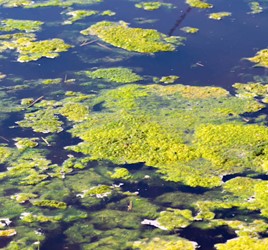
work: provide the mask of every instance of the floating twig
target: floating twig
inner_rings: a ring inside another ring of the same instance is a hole
[[[9,140],[2,136],[0,136],[0,138],[7,142],[9,142]]]
[[[197,62],[196,65],[199,66],[203,67],[205,66],[201,63]]]
[[[43,96],[40,97],[35,100],[28,106],[26,107],[28,108],[32,106],[36,103],[43,99],[45,97]]]
[[[40,138],[48,145],[46,146],[51,146],[47,140],[43,137]]]
[[[100,43],[95,43],[101,47],[106,48],[104,49],[113,50],[107,46]]]
[[[85,41],[81,44],[80,45],[80,46],[84,46],[95,42],[99,40],[97,39],[90,41]]]

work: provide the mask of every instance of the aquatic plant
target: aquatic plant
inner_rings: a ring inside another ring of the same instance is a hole
[[[0,237],[9,237],[15,235],[17,234],[15,233],[17,233],[15,229],[6,229],[4,230],[0,230]]]
[[[229,12],[216,12],[218,13],[213,13],[209,14],[209,17],[210,19],[219,20],[223,19],[224,17],[231,16],[231,13]]]
[[[13,34],[9,36],[4,37],[0,37],[1,41],[0,42],[1,51],[9,50],[15,50],[19,53],[18,62],[24,62],[35,61],[43,57],[52,58],[58,57],[60,52],[64,52],[71,48],[71,45],[67,44],[61,39],[56,38],[47,40],[35,41],[36,37],[32,34],[23,34],[17,33],[19,34]]]
[[[0,5],[4,5],[2,6],[7,7],[11,8],[14,7],[20,7],[29,6],[33,3],[32,2],[31,0],[1,0],[0,3]]]
[[[268,68],[268,49],[265,49],[258,51],[254,57],[245,58],[251,62],[255,63],[255,66],[265,67]]]
[[[0,146],[0,164],[4,163],[12,154],[12,152],[10,148],[2,146]]]
[[[40,110],[30,113],[26,113],[24,119],[24,120],[16,122],[20,127],[28,128],[32,128],[34,132],[49,133],[57,133],[63,130],[61,126],[63,124],[58,118],[56,115],[56,111],[52,108],[48,108],[44,110]]]
[[[202,0],[186,0],[186,3],[192,7],[194,8],[198,8],[203,9],[212,8],[213,6],[213,5]]]
[[[197,243],[195,242],[189,241],[185,239],[179,237],[169,236],[164,236],[160,237],[156,237],[151,239],[145,239],[133,242],[133,249],[150,250],[150,249],[161,250],[163,249],[170,250],[174,249],[179,250],[193,250],[197,248]]]
[[[37,195],[32,193],[18,193],[13,195],[12,194],[11,199],[15,200],[19,203],[25,203],[26,201],[30,201],[29,200],[37,197]]]
[[[99,15],[104,16],[112,16],[116,15],[116,12],[110,10],[106,10],[100,13],[102,14]]]
[[[160,216],[157,219],[157,221],[160,225],[169,230],[179,229],[180,228],[184,228],[191,224],[191,223],[194,219],[194,218],[191,211],[187,209],[182,210],[178,209],[168,209],[165,211],[160,212]]]
[[[36,142],[37,138],[15,138],[16,143],[15,144],[17,148],[23,150],[29,148],[33,148],[37,146],[39,144]]]
[[[35,32],[40,30],[43,23],[44,22],[39,21],[27,20],[6,19],[4,20],[2,20],[0,24],[0,31],[3,31],[8,32],[17,30],[21,31],[30,32]]]
[[[73,10],[75,11],[70,11],[65,14],[72,17],[70,17],[70,18],[63,22],[65,23],[62,24],[73,24],[73,23],[86,17],[87,17],[98,14],[98,11],[88,10]]]
[[[259,2],[255,1],[251,1],[253,2],[249,2],[249,6],[251,10],[252,11],[248,13],[250,14],[258,14],[263,12],[263,9]]]
[[[233,250],[240,249],[261,250],[265,250],[267,248],[268,240],[267,238],[261,239],[245,236],[241,237],[240,237],[229,240],[225,243],[220,244],[216,244],[215,246],[217,250],[224,250],[235,249]]]
[[[131,175],[129,171],[125,168],[115,168],[114,172],[112,173],[110,173],[112,179],[120,179],[127,180],[131,178]]]
[[[59,113],[64,116],[68,118],[67,119],[71,121],[80,122],[84,120],[88,117],[89,113],[88,107],[79,103],[71,103],[67,102],[69,103],[65,103],[62,108],[59,109]]]
[[[119,67],[115,68],[106,68],[98,69],[94,71],[85,71],[86,75],[94,79],[98,78],[108,80],[106,81],[110,81],[120,83],[127,83],[136,82],[142,80],[143,78],[138,75],[131,70],[127,68]]]
[[[159,83],[160,82],[168,84],[171,84],[175,82],[176,80],[180,78],[179,76],[171,75],[169,76],[164,76],[159,79]]]
[[[65,202],[53,200],[30,200],[31,203],[35,206],[46,207],[62,209],[66,209],[67,208],[67,204]]]
[[[62,78],[56,78],[54,79],[46,79],[42,80],[42,83],[46,85],[53,84],[58,84],[62,82]]]
[[[183,32],[194,34],[192,33],[196,33],[200,30],[197,28],[187,26],[183,27],[179,30],[185,31]]]
[[[166,7],[170,8],[174,7],[173,5],[168,3],[158,2],[148,1],[150,2],[140,2],[136,4],[135,5],[136,8],[139,8],[147,11],[151,11],[156,10],[163,6]]]
[[[264,84],[259,82],[250,82],[246,83],[235,83],[233,86],[236,90],[238,96],[242,98],[250,98],[261,97],[263,102],[267,103],[268,91],[268,84]]]
[[[175,50],[175,46],[170,43],[165,41],[165,35],[160,33],[155,30],[151,29],[131,28],[125,23],[115,23],[106,21],[102,21],[93,25],[86,29],[81,31],[81,34],[85,35],[94,35],[98,37],[104,41],[114,46],[122,48],[127,50],[132,51],[143,53],[153,53],[163,51],[171,51]]]

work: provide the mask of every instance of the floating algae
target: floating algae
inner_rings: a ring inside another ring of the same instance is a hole
[[[219,20],[223,19],[225,17],[231,16],[231,13],[229,12],[216,12],[218,13],[213,13],[209,14],[209,17],[210,19]]]
[[[44,23],[39,21],[25,20],[7,19],[4,20],[2,20],[0,26],[0,31],[3,31],[8,32],[18,30],[18,31],[33,32],[38,31],[41,29],[41,25]]]
[[[16,50],[19,54],[18,61],[23,62],[35,61],[43,57],[52,58],[58,57],[60,52],[64,52],[68,50],[71,46],[67,44],[61,39],[56,38],[52,39],[39,41],[35,41],[36,39],[34,34],[23,34],[19,33],[17,34],[8,35],[4,36],[0,36],[0,51],[12,50]]]
[[[93,15],[95,15],[99,12],[91,10],[90,11],[88,10],[73,10],[75,11],[70,11],[66,13],[66,15],[71,16],[71,17],[66,20],[63,24],[72,24],[77,21]]]
[[[259,67],[263,67],[268,68],[268,49],[265,49],[258,51],[254,57],[247,58],[245,58],[251,62],[255,63],[255,66]]]
[[[104,79],[108,81],[120,83],[127,83],[136,82],[142,80],[142,78],[131,70],[127,68],[117,67],[119,68],[108,68],[98,69],[94,71],[85,71],[86,75],[94,79],[101,78],[99,79]]]
[[[116,47],[122,48],[131,51],[143,53],[153,53],[163,51],[175,51],[175,46],[170,42],[165,42],[166,37],[165,35],[156,31],[157,30],[150,29],[132,28],[128,27],[126,23],[117,23],[105,21],[101,21],[93,25],[86,29],[81,31],[81,35],[82,34],[86,36],[90,35],[94,35],[98,37],[104,41]]]
[[[175,7],[171,4],[160,2],[141,2],[134,5],[136,6],[134,7],[138,8],[143,9],[147,11],[151,11],[156,10],[163,6],[166,7],[170,8]]]

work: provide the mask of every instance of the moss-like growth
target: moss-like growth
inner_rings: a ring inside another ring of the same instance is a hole
[[[236,89],[236,91],[239,97],[244,98],[256,98],[254,97],[262,98],[262,101],[266,103],[267,102],[268,92],[268,84],[263,84],[259,82],[249,82],[247,83],[236,83],[232,86]]]
[[[263,12],[263,9],[259,2],[255,1],[251,2],[249,2],[249,7],[250,5],[251,12],[248,13],[250,14],[258,14]]]
[[[61,109],[59,111],[60,114],[64,116],[69,120],[77,122],[80,122],[84,120],[88,117],[89,113],[88,107],[84,105],[77,103],[65,103]]]
[[[98,69],[94,71],[86,71],[85,74],[94,79],[98,78],[107,80],[108,81],[120,83],[127,83],[136,82],[142,80],[142,78],[131,70],[127,68],[117,67],[119,68],[108,68]]]
[[[16,123],[21,127],[32,128],[34,132],[49,133],[57,133],[63,130],[61,126],[62,122],[58,120],[57,116],[55,114],[56,112],[53,108],[49,108],[45,110],[39,110],[35,112],[25,114],[25,119]]]
[[[142,240],[134,242],[133,247],[134,249],[147,250],[152,250],[150,249],[159,250],[165,249],[168,250],[193,250],[197,248],[197,244],[196,242],[192,242],[182,238],[170,236],[171,237],[166,236],[168,237],[162,237],[160,238],[156,237],[149,240],[147,239]]]
[[[256,64],[254,65],[256,66],[264,67],[268,68],[268,49],[264,49],[259,51],[258,51],[254,57],[246,58],[248,60]]]
[[[100,15],[105,16],[112,16],[116,15],[116,12],[114,12],[110,10],[106,10],[100,13],[102,14]]]
[[[110,186],[104,185],[99,185],[94,187],[93,187],[88,190],[85,190],[81,196],[83,197],[88,196],[94,196],[98,198],[101,198],[106,197],[111,194],[112,190]]]
[[[153,53],[163,51],[171,51],[175,50],[175,46],[172,44],[167,42],[166,43],[164,39],[166,36],[152,29],[130,28],[124,23],[116,23],[104,21],[94,24],[87,29],[80,32],[84,35],[94,35],[98,37],[104,41],[114,46],[122,48],[127,50],[132,51],[143,53]]]
[[[8,229],[4,230],[0,230],[0,237],[8,237],[16,235],[16,233],[17,233],[15,229]]]
[[[62,80],[61,78],[57,78],[53,79],[48,79],[42,80],[42,83],[46,85],[55,84],[59,84],[63,81]]]
[[[244,236],[245,237],[241,237],[233,239],[227,241],[227,243],[221,244],[216,244],[215,246],[217,250],[231,250],[229,249],[236,250],[244,249],[257,250],[267,250],[268,240],[267,238],[261,239]]]
[[[198,32],[200,30],[197,28],[187,26],[182,28],[181,29],[181,30],[187,33],[193,34]]]
[[[212,8],[213,6],[213,5],[206,2],[202,0],[186,0],[186,3],[192,7],[195,8],[205,9]]]
[[[180,228],[184,228],[191,224],[191,223],[194,219],[194,218],[191,211],[187,209],[183,210],[175,209],[169,209],[161,212],[159,218],[157,218],[157,223],[158,221],[160,225],[169,230],[179,229]]]
[[[16,143],[15,144],[18,149],[24,150],[28,148],[33,148],[37,146],[39,144],[36,142],[37,138],[15,138]]]
[[[254,189],[255,185],[261,180],[258,180],[246,177],[237,177],[235,178],[230,180],[226,182],[223,186],[224,190],[225,190],[234,194],[235,196],[240,197],[246,200],[249,199],[254,196]]]
[[[23,62],[35,61],[43,57],[52,58],[59,56],[59,53],[67,51],[72,45],[67,44],[61,39],[56,39],[58,38],[47,40],[35,41],[35,36],[31,34],[14,34],[7,37],[2,37],[0,43],[1,51],[8,50],[8,49],[12,50],[16,50],[19,54],[18,61]]]
[[[25,203],[26,201],[30,201],[29,200],[37,197],[37,195],[32,193],[19,193],[14,195],[13,196],[12,194],[11,199],[15,200],[19,203]]]
[[[4,7],[8,7],[10,8],[15,7],[19,7],[30,6],[33,2],[30,0],[1,0],[0,3],[2,5],[4,5]]]
[[[88,10],[73,10],[75,11],[70,11],[66,13],[66,15],[71,16],[68,20],[64,21],[64,24],[71,24],[77,21],[85,18],[86,17],[87,17],[98,14],[98,11]]]
[[[127,180],[131,178],[130,172],[125,168],[115,168],[114,172],[112,173],[111,174],[111,178],[114,179],[120,179]]]
[[[3,20],[2,20],[0,24],[0,31],[3,31],[8,32],[17,30],[21,31],[30,32],[34,32],[40,30],[43,23],[44,22],[39,21],[25,20],[7,19]]]
[[[164,76],[159,79],[160,82],[167,84],[171,84],[175,82],[176,80],[180,78],[179,76],[171,75],[169,76]]]
[[[135,4],[135,7],[138,8],[148,11],[151,11],[156,10],[163,6],[166,7],[171,8],[174,6],[171,4],[160,2],[152,2],[148,1],[150,2],[142,2]]]
[[[32,223],[37,222],[41,223],[52,222],[56,222],[60,220],[61,218],[61,216],[46,216],[40,213],[36,214],[34,214],[29,212],[25,212],[21,214],[20,218],[22,222],[27,223]]]
[[[0,164],[4,163],[12,154],[12,152],[10,148],[6,147],[0,146]]]
[[[67,204],[64,202],[53,200],[31,200],[30,202],[35,206],[46,207],[62,209],[66,209],[67,208]]]
[[[231,16],[231,13],[229,12],[216,12],[218,13],[213,13],[209,14],[209,17],[210,19],[219,20],[223,19],[225,17]]]

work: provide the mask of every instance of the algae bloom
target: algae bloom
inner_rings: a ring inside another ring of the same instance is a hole
[[[93,25],[86,29],[81,31],[81,34],[86,35],[94,35],[98,37],[104,41],[114,46],[125,49],[131,51],[143,53],[152,53],[164,51],[175,51],[175,46],[171,43],[165,41],[166,36],[158,31],[152,29],[132,28],[128,27],[127,23],[117,23],[105,21],[101,21]]]

